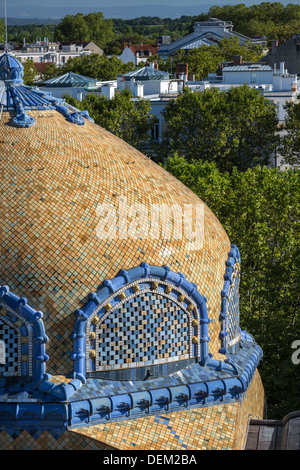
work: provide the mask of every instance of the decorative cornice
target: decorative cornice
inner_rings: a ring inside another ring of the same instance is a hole
[[[229,375],[231,358],[224,364],[220,373],[220,378],[216,379],[157,388],[150,387],[146,390],[129,392],[116,395],[79,399],[72,401],[62,398],[62,403],[36,402],[12,403],[0,402],[0,430],[12,426],[16,429],[31,429],[71,428],[147,416],[159,413],[166,413],[195,408],[212,406],[227,403],[235,402],[242,399],[252,379],[262,355],[261,349],[246,332],[243,332],[241,341],[244,349],[248,349],[247,361],[238,375]],[[214,367],[217,361],[210,360],[207,367]]]

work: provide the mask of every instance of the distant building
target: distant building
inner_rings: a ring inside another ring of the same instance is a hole
[[[269,84],[273,84],[273,68],[267,64],[263,62],[262,63],[252,62],[242,63],[242,57],[238,56],[233,58],[233,62],[225,65],[222,69],[222,73],[221,77],[223,83],[236,84],[241,84],[245,83],[254,85]]]
[[[35,43],[26,44],[24,39],[23,45],[15,45],[13,48],[14,55],[23,63],[28,59],[32,60],[36,63],[41,63],[48,62],[55,63],[55,65],[59,67],[64,65],[70,58],[79,57],[93,53],[103,55],[103,50],[92,42],[50,42],[47,37],[43,41],[39,38]]]
[[[119,57],[122,62],[125,63],[132,62],[136,65],[142,65],[146,63],[149,58],[158,54],[158,46],[149,44],[128,44],[124,43],[124,47],[123,51]]]
[[[296,102],[300,87],[296,74],[290,74],[282,61],[277,67],[274,63],[274,69],[269,65],[263,62],[251,63],[243,63],[241,57],[237,56],[232,63],[221,64],[216,73],[210,73],[205,80],[199,81],[188,81],[184,84],[193,91],[203,91],[209,88],[216,87],[223,91],[246,84],[253,88],[259,89],[265,98],[275,104],[277,108],[277,116],[280,124],[284,122],[286,113],[285,106],[287,102]],[[280,154],[280,148],[272,158],[271,165],[282,170],[289,166],[283,164],[283,160]],[[279,129],[279,134],[284,135],[281,125]]]
[[[36,70],[36,74],[35,83],[37,83],[41,82],[44,78],[45,69],[50,65],[51,65],[51,62],[36,62],[35,61],[34,66]]]
[[[134,70],[123,75],[118,75],[117,80],[117,89],[122,90],[129,89],[135,97],[150,97],[154,95],[162,95],[171,94],[174,96],[178,91],[178,82],[172,79],[169,73],[157,69],[157,64],[153,63],[149,66],[145,66],[137,70]]]
[[[203,91],[208,88],[213,87],[217,87],[222,90],[226,90],[234,86],[238,86],[246,84],[252,87],[260,89],[264,96],[277,105],[278,111],[278,118],[280,122],[284,122],[285,112],[284,105],[289,101],[297,101],[297,92],[300,87],[297,80],[297,75],[289,73],[283,62],[282,62],[273,68],[265,62],[259,62],[243,63],[241,56],[236,56],[231,63],[221,64],[216,73],[210,73],[206,79],[199,81],[187,81],[185,85],[193,91]]]
[[[54,97],[61,98],[67,94],[80,101],[81,101],[86,94],[91,93],[101,93],[101,89],[106,85],[110,85],[116,89],[116,81],[103,81],[101,82],[94,78],[88,77],[71,72],[59,76],[45,81],[41,84],[41,89],[46,92],[50,92]],[[107,91],[107,86],[106,88],[103,94]],[[113,95],[106,97],[112,98]]]
[[[176,54],[177,51],[182,50],[197,49],[202,46],[205,45],[209,46],[218,44],[223,38],[238,38],[241,44],[249,42],[256,44],[261,44],[264,48],[266,45],[265,39],[259,37],[255,38],[249,38],[243,35],[233,31],[233,27],[232,22],[220,20],[217,18],[210,18],[209,20],[201,22],[196,22],[194,26],[194,32],[169,44],[161,44],[159,50],[159,56],[163,59],[165,59]]]
[[[300,34],[295,34],[294,36],[278,47],[278,41],[273,41],[271,51],[267,55],[263,57],[263,61],[268,63],[270,66],[274,67],[275,64],[279,64],[280,62],[284,62],[286,66],[290,73],[300,75]]]

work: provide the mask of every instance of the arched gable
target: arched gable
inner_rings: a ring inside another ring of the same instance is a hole
[[[102,371],[134,369],[140,367],[159,366],[183,360],[193,359],[204,365],[208,359],[208,318],[205,299],[197,290],[197,286],[187,281],[182,273],[174,273],[167,267],[150,266],[145,262],[140,266],[127,271],[121,270],[115,278],[105,281],[97,292],[91,293],[89,302],[80,310],[76,312],[77,318],[73,335],[74,345],[72,357],[74,361],[74,370],[77,376],[84,377],[88,374]]]

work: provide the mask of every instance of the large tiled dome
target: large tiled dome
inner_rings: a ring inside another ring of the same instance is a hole
[[[138,266],[143,262],[157,266],[167,265],[176,273],[182,272],[187,280],[197,284],[199,293],[206,297],[211,321],[209,331],[212,350],[217,351],[219,347],[219,322],[221,295],[230,245],[229,240],[221,224],[208,207],[204,206],[204,232],[203,247],[194,251],[187,248],[188,241],[184,235],[176,241],[171,232],[170,241],[148,237],[121,239],[117,233],[108,238],[99,237],[99,224],[102,219],[98,213],[102,203],[113,204],[118,215],[120,198],[126,196],[128,208],[136,204],[143,204],[151,212],[151,205],[157,204],[178,205],[184,210],[184,204],[198,205],[202,202],[189,190],[166,171],[130,146],[92,122],[86,121],[84,126],[76,126],[55,110],[31,110],[28,114],[35,119],[35,126],[20,129],[12,125],[12,112],[4,112],[0,121],[1,181],[1,247],[0,284],[7,284],[16,295],[25,296],[32,307],[43,312],[47,334],[51,340],[48,347],[49,357],[48,369],[51,373],[66,374],[71,368],[71,341],[69,336],[73,329],[74,313],[87,299],[89,293],[96,290],[102,281],[115,277],[121,269],[127,270]]]
[[[5,387],[22,382],[32,406],[42,403],[50,407],[53,400],[69,401],[68,413],[56,408],[41,427],[87,424],[83,410],[88,406],[88,422],[96,424],[108,419],[113,421],[186,408],[194,409],[239,401],[243,393],[258,408],[257,392],[263,396],[256,368],[262,352],[253,339],[239,328],[239,251],[230,241],[218,219],[199,198],[165,170],[129,145],[92,122],[87,113],[72,109],[62,101],[40,90],[6,80],[6,94],[2,96],[3,111],[0,122],[1,224],[0,297],[1,308],[0,325],[9,362],[0,366],[0,380]],[[175,211],[169,227],[167,223],[167,209]],[[196,225],[199,229],[198,238],[193,237]],[[250,383],[256,391],[249,394]]]

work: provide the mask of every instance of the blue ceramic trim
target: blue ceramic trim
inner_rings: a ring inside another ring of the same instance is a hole
[[[0,402],[0,429],[10,428],[21,429],[32,429],[71,428],[153,415],[178,411],[193,408],[212,406],[226,403],[235,402],[242,399],[252,379],[262,355],[261,349],[246,332],[243,332],[241,341],[244,349],[248,349],[247,363],[241,368],[239,374],[228,374],[230,368],[226,362],[217,379],[190,383],[184,383],[180,385],[152,388],[114,395],[97,397],[94,393],[91,397],[58,403],[48,401],[38,402],[24,402],[14,403]],[[217,361],[210,360],[206,367],[212,369]]]
[[[221,293],[221,310],[219,320],[220,318],[220,329],[219,338],[221,342],[221,347],[218,351],[222,354],[227,354],[228,343],[227,339],[228,335],[227,326],[227,313],[229,298],[229,290],[234,281],[233,277],[234,269],[236,263],[240,263],[240,253],[238,247],[235,245],[231,245],[231,250],[228,255],[228,259],[226,263],[226,269],[224,277],[224,284],[223,289]]]
[[[37,386],[44,380],[48,380],[51,376],[46,373],[46,363],[50,357],[46,354],[46,350],[45,346],[49,339],[45,333],[44,324],[42,320],[43,313],[35,310],[28,305],[26,297],[20,298],[9,291],[8,286],[0,286],[0,302],[3,307],[10,309],[15,312],[31,325],[32,331],[32,380],[34,385]]]
[[[5,97],[6,101],[5,106],[8,109],[14,109],[17,113],[12,122],[17,127],[26,128],[35,125],[35,119],[27,114],[26,111],[35,109],[44,110],[55,109],[59,112],[71,123],[79,125],[85,125],[84,119],[94,122],[86,110],[82,111],[67,105],[63,99],[53,97],[50,93],[46,93],[40,90],[36,87],[32,87],[23,85],[23,79],[24,67],[16,58],[9,53],[5,53],[0,56],[0,77],[4,82],[6,86],[6,92]]]
[[[200,358],[200,363],[204,366],[208,359],[208,348],[207,343],[209,342],[208,329],[208,325],[210,321],[207,314],[206,300],[197,290],[197,286],[187,281],[182,273],[173,273],[168,266],[161,267],[151,266],[146,263],[142,263],[139,267],[133,268],[127,271],[121,270],[117,276],[111,280],[105,280],[99,290],[89,295],[89,300],[81,310],[75,312],[78,320],[75,326],[75,330],[72,336],[74,343],[72,358],[75,362],[74,369],[77,373],[86,374],[85,359],[82,353],[82,348],[85,343],[85,337],[78,338],[77,333],[77,327],[82,329],[83,321],[90,322],[95,313],[98,308],[97,315],[100,318],[107,313],[104,306],[99,310],[99,305],[104,304],[108,298],[112,308],[120,301],[117,292],[121,289],[124,294],[128,297],[130,293],[126,291],[127,286],[136,281],[140,283],[149,279],[168,282],[169,284],[182,289],[195,304],[200,318],[200,333],[198,346],[194,348],[194,355]],[[117,293],[115,297],[111,294]],[[79,350],[80,356],[77,355]]]

